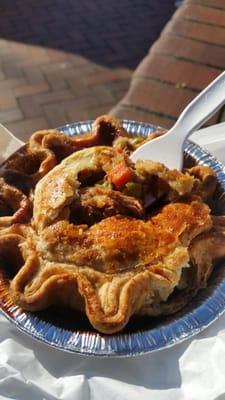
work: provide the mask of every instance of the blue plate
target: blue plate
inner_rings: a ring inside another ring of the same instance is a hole
[[[167,348],[195,335],[207,327],[221,315],[225,309],[225,261],[214,271],[206,289],[201,290],[188,306],[174,316],[157,319],[148,317],[140,319],[133,319],[122,333],[108,336],[95,332],[83,315],[79,315],[72,311],[56,308],[43,312],[34,314],[25,312],[11,302],[8,292],[7,280],[0,278],[0,307],[4,315],[20,330],[35,339],[56,348],[69,352],[93,356],[111,357],[140,355]],[[185,147],[185,161],[189,166],[196,163],[206,165],[212,168],[217,174],[219,185],[217,193],[217,205],[219,214],[225,214],[225,170],[224,166],[198,146],[189,142]],[[152,125],[130,121],[123,121],[124,126],[131,135],[141,135],[145,136],[159,128]],[[71,124],[61,127],[60,130],[71,136],[77,135],[90,131],[92,125],[92,121]]]

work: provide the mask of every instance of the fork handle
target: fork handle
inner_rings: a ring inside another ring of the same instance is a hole
[[[180,116],[171,130],[175,135],[175,131],[180,138],[183,142],[192,132],[196,130],[204,124],[225,102],[225,70],[196,97],[192,101],[183,111]]]

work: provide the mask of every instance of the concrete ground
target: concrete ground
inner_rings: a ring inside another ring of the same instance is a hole
[[[26,140],[33,131],[44,128],[56,127],[69,122],[85,119],[94,118],[114,107],[127,91],[132,74],[135,69],[159,35],[162,29],[173,13],[174,9],[174,0],[122,0],[114,2],[107,0],[22,0],[2,0],[0,6],[0,121],[4,124],[21,139]]]

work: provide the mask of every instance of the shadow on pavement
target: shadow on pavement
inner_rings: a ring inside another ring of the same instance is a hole
[[[8,40],[57,49],[81,55],[99,64],[112,67],[120,66],[134,69],[147,52],[151,45],[157,38],[160,32],[172,14],[175,8],[174,1],[168,0],[157,1],[153,0],[123,0],[115,2],[107,0],[86,0],[80,1],[68,0],[24,0],[2,0],[0,4],[0,38]]]

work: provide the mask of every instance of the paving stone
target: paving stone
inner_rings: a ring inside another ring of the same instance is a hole
[[[18,107],[17,106],[17,102],[12,90],[10,89],[5,89],[1,96],[0,97],[0,111],[6,110],[10,109]]]
[[[69,100],[74,98],[73,95],[72,91],[69,89],[65,89],[67,90],[61,90],[44,93],[37,94],[33,96],[34,103],[40,105],[45,104],[63,102],[61,101]]]
[[[132,85],[126,95],[122,101],[122,104],[127,105],[133,105],[137,108],[145,109],[155,113],[165,114],[165,116],[178,117],[182,111],[185,106],[195,97],[195,93],[190,90],[173,86],[167,85],[160,82],[137,78],[132,81]]]
[[[155,54],[151,59],[151,63],[149,63],[148,56],[144,59],[135,72],[134,76],[138,77],[138,76],[155,79],[160,81],[167,82],[174,84],[179,87],[179,86],[196,90],[201,90],[205,87],[222,72],[222,68],[220,70],[207,66],[200,65],[182,60],[178,60],[172,57],[167,56],[163,56]]]
[[[134,106],[124,106],[119,104],[111,110],[110,113],[120,119],[128,119],[143,122],[147,122],[152,124],[158,126],[165,128],[170,128],[174,123],[176,119],[175,118],[171,118],[169,119],[156,114],[147,110],[140,109]]]
[[[42,112],[41,107],[35,102],[33,97],[31,96],[22,96],[24,97],[20,97],[17,99],[19,106],[22,111],[25,118],[27,119],[38,117],[40,116],[41,118]]]
[[[4,111],[0,111],[0,119],[1,123],[5,124],[9,122],[24,120],[24,116],[22,112],[19,108],[12,108],[14,109],[9,109]]]
[[[225,9],[225,5],[224,0],[190,0],[188,1],[196,4],[199,4],[210,7],[211,8]]]
[[[48,125],[47,119],[43,116],[42,117],[27,119],[21,121],[9,122],[11,123],[6,123],[6,125],[10,131],[14,133],[17,137],[24,141],[27,141],[32,133],[37,130],[41,129],[45,129]]]
[[[35,95],[35,94],[48,92],[50,90],[49,85],[45,82],[41,83],[43,84],[30,85],[26,85],[17,87],[13,89],[13,92],[16,98],[19,97],[30,95]]]
[[[225,42],[225,28],[212,25],[203,24],[196,21],[187,20],[180,18],[175,18],[167,25],[166,32],[174,34],[180,36],[187,37],[207,43],[215,44],[216,45],[224,46]]]
[[[188,3],[181,9],[180,16],[181,16],[185,18],[200,22],[216,25],[220,26],[225,27],[225,8],[222,10],[213,8],[205,7],[204,6],[192,3],[188,4]]]
[[[14,78],[12,79],[5,79],[1,81],[0,82],[0,90],[10,89],[15,88],[26,85],[27,81],[26,83],[25,78],[20,78],[18,79]]]
[[[185,59],[200,65],[207,65],[221,69],[225,69],[225,51],[223,47],[199,42],[192,39],[171,35],[163,34],[159,40],[155,42],[151,49],[152,52],[156,52],[162,54],[172,55],[175,59],[178,58]]]

